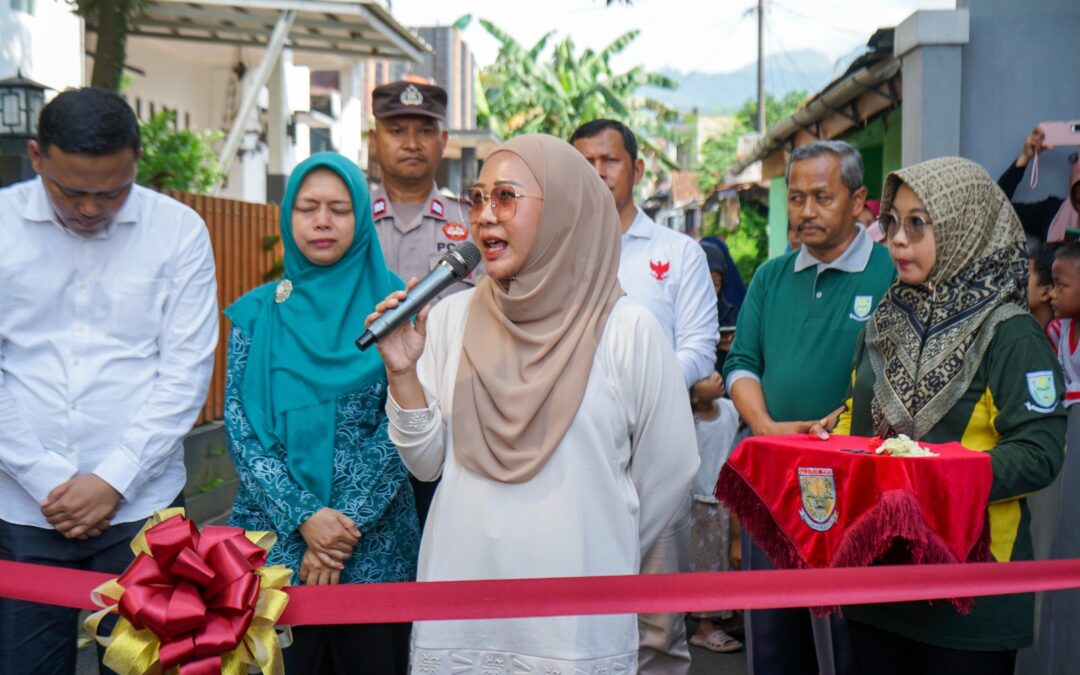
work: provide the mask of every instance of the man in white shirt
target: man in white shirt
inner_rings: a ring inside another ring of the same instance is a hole
[[[134,184],[141,147],[137,118],[117,94],[89,88],[62,92],[41,111],[38,138],[28,145],[37,178],[0,191],[0,559],[120,574],[133,559],[129,543],[152,513],[177,502],[186,479],[181,441],[192,426],[208,390],[218,332],[214,260],[205,223],[190,208]],[[14,673],[75,673],[77,610],[0,599],[0,669]]]
[[[613,193],[623,230],[618,280],[629,297],[647,307],[658,319],[674,348],[687,388],[709,376],[715,367],[718,332],[717,298],[703,250],[691,237],[657,225],[633,202],[633,190],[643,177],[644,161],[638,157],[636,137],[626,126],[614,120],[598,119],[580,126],[569,140],[594,167]],[[689,672],[690,660],[683,614],[639,614],[639,673],[671,675],[683,675]],[[686,495],[685,505],[665,529],[655,545],[642,555],[642,573],[669,573],[689,571],[690,494]]]

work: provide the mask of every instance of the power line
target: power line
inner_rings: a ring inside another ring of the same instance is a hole
[[[747,16],[755,11],[752,7],[734,19],[734,21],[728,25],[728,29],[722,36],[714,38],[715,46],[704,58],[699,60],[698,63],[707,63],[719,50],[725,46],[724,40],[731,36]],[[670,91],[662,101],[666,105],[670,102],[671,98],[677,94],[679,90],[704,73],[699,70],[694,70],[687,79],[679,84],[677,89]]]
[[[771,4],[779,8],[790,15],[797,18],[812,22],[820,26],[830,29],[836,33],[854,37],[865,38],[865,32],[845,28],[826,22],[819,18],[796,11],[774,0]]]

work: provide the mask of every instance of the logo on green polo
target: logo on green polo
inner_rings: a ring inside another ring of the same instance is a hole
[[[1026,373],[1028,389],[1033,405],[1029,403],[1026,407],[1030,410],[1037,412],[1051,412],[1055,409],[1056,393],[1052,371],[1035,371]]]
[[[869,317],[873,308],[873,297],[869,295],[859,295],[854,298],[852,310],[850,318],[860,321],[866,321]]]

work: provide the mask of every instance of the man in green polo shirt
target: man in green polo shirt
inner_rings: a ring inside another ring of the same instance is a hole
[[[788,215],[802,242],[801,248],[762,264],[753,278],[737,322],[736,339],[724,367],[727,388],[736,407],[755,435],[807,433],[813,425],[831,416],[847,394],[857,339],[874,309],[894,280],[895,270],[885,247],[875,244],[856,220],[866,199],[861,156],[853,146],[840,141],[819,141],[793,150],[787,167]],[[838,619],[812,619],[807,609],[747,611],[748,668],[751,675],[812,673],[855,673],[846,629]],[[751,542],[744,549],[748,569],[765,569],[773,567],[761,549]]]

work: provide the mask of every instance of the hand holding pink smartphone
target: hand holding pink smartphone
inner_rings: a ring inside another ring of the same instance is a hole
[[[1071,121],[1054,121],[1044,122],[1038,125],[1039,130],[1043,131],[1044,136],[1042,144],[1045,147],[1072,146],[1080,146],[1080,120],[1075,120]]]

